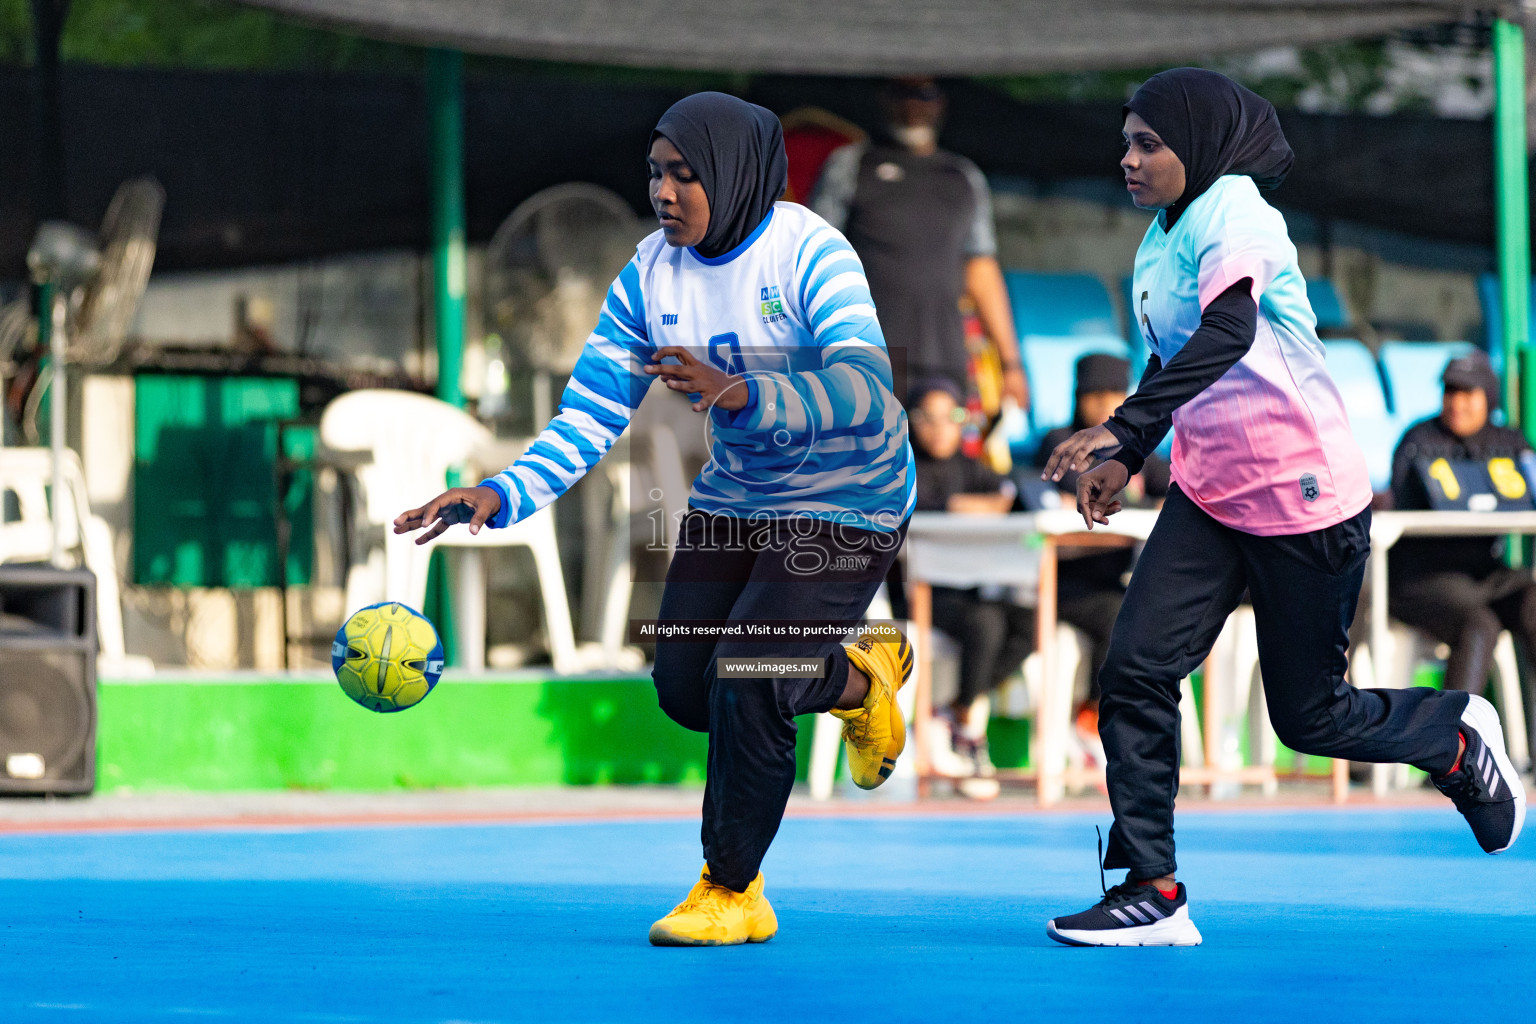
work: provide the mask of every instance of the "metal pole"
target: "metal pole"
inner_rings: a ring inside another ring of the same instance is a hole
[[[1523,424],[1528,432],[1536,425],[1536,393],[1527,382],[1532,380],[1525,364],[1530,338],[1530,243],[1528,161],[1526,141],[1526,89],[1524,32],[1521,24],[1498,18],[1493,27],[1495,106],[1494,114],[1496,231],[1502,330],[1502,348],[1504,371],[1504,404],[1512,425]]]
[[[62,219],[67,215],[66,168],[62,129],[60,74],[60,41],[70,8],[69,0],[32,0],[31,7],[35,52],[32,125],[36,150],[32,169],[37,221]]]
[[[462,53],[451,50],[435,49],[428,52],[427,85],[430,124],[435,333],[437,356],[437,398],[455,406],[463,408],[462,365],[465,337],[466,256],[465,232]],[[453,590],[446,581],[446,572],[437,576],[437,620],[449,664],[459,668],[462,656]],[[445,482],[449,487],[461,485],[461,469],[453,468]],[[439,560],[446,571],[447,560]]]
[[[43,314],[50,320],[49,351],[51,374],[49,405],[51,464],[51,489],[50,504],[52,524],[51,563],[57,567],[64,567],[64,527],[65,489],[63,465],[66,441],[65,430],[68,414],[66,383],[67,373],[65,362],[65,298],[49,286],[46,291],[49,304]]]
[[[461,379],[465,332],[465,290],[466,268],[463,136],[462,54],[457,51],[436,49],[428,52],[428,94],[431,142],[433,255],[435,290],[434,298],[438,375],[436,394],[444,401],[462,407],[464,402]]]

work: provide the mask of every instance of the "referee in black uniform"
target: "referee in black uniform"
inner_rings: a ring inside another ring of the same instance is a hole
[[[890,351],[905,351],[908,381],[947,377],[964,393],[968,386],[967,353],[959,301],[969,296],[985,334],[997,350],[1004,373],[1004,393],[1027,409],[1028,393],[1006,290],[998,262],[990,193],[983,174],[968,158],[938,148],[937,138],[945,107],[944,95],[932,78],[904,78],[888,82],[882,90],[883,130],[872,142],[851,144],[834,151],[826,160],[810,203],[813,210],[844,233],[863,263]]]

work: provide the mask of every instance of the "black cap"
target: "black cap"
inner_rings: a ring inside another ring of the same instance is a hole
[[[1456,358],[1447,364],[1441,378],[1444,388],[1462,390],[1484,389],[1491,405],[1497,401],[1500,391],[1500,383],[1486,354],[1478,350]]]
[[[914,99],[929,101],[938,101],[944,98],[943,90],[936,80],[927,76],[906,76],[886,80],[882,85],[882,94],[891,100]]]
[[[906,404],[909,409],[918,406],[929,393],[941,391],[951,396],[958,405],[964,405],[965,398],[958,384],[950,378],[941,376],[930,376],[921,378],[912,384],[908,391]]]
[[[1125,392],[1129,387],[1131,367],[1129,361],[1123,358],[1103,353],[1095,353],[1081,357],[1076,364],[1076,396],[1097,392]]]

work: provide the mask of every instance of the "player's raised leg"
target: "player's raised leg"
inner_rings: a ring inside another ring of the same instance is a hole
[[[1348,635],[1362,584],[1369,547],[1369,510],[1348,521],[1307,535],[1241,538],[1257,621],[1260,662],[1271,721],[1281,742],[1299,752],[1362,762],[1411,764],[1424,770],[1466,818],[1481,847],[1491,854],[1508,849],[1519,835],[1525,816],[1525,789],[1505,750],[1502,727],[1494,707],[1478,696],[1423,687],[1396,689],[1357,689],[1346,679]]]

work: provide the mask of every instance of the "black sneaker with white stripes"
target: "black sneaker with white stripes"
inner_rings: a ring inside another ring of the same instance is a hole
[[[1171,900],[1153,885],[1127,882],[1108,889],[1097,906],[1071,916],[1053,919],[1047,925],[1047,936],[1061,943],[1078,946],[1193,946],[1202,943],[1202,935],[1189,917],[1187,891],[1183,883],[1176,883],[1176,895]]]
[[[1466,819],[1483,850],[1491,854],[1501,853],[1511,847],[1522,830],[1526,809],[1526,796],[1523,785],[1507,754],[1500,720],[1493,706],[1481,697],[1471,694],[1461,719],[1460,730],[1466,744],[1458,770],[1432,779],[1433,784],[1453,801],[1457,809]]]

